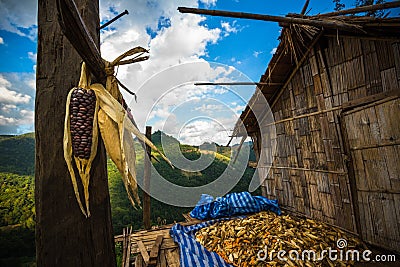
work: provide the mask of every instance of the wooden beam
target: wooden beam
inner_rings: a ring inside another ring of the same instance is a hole
[[[146,248],[142,241],[137,241],[137,244],[142,257],[143,257],[143,259],[146,265],[149,263],[149,256]]]
[[[306,1],[302,9],[301,14],[302,15],[304,15],[306,12],[309,5],[310,0],[306,0]]]
[[[144,178],[143,184],[144,188],[143,193],[143,220],[144,228],[148,231],[151,227],[151,209],[150,205],[151,205],[150,192],[150,188],[151,166],[151,149],[147,144],[146,146],[146,150],[147,156],[144,157],[144,175],[143,180]],[[151,142],[151,137],[152,127],[150,126],[146,126],[146,136]]]
[[[257,20],[277,22],[281,23],[285,23],[307,25],[332,29],[344,30],[354,32],[363,32],[362,27],[360,26],[347,23],[339,21],[312,19],[306,18],[286,17],[258,14],[240,12],[236,12],[217,10],[211,10],[195,8],[178,7],[179,12],[184,13],[190,13],[195,14],[217,16],[228,17]]]
[[[343,15],[354,14],[363,12],[380,10],[385,9],[389,9],[393,8],[400,7],[400,1],[392,1],[394,2],[390,2],[381,4],[371,5],[353,8],[351,9],[344,10],[333,12],[326,13],[314,16],[312,16],[316,18],[331,17]]]
[[[86,64],[92,74],[97,78],[99,82],[104,82],[106,77],[105,66],[99,50],[84,23],[76,5],[73,0],[57,0],[57,7],[59,15],[59,22],[62,31]]]
[[[283,85],[283,83],[279,83],[257,82],[214,82],[201,82],[197,83],[194,83],[195,86],[213,85],[232,86],[237,86],[235,85],[244,86],[248,85],[267,86],[279,86]]]
[[[149,259],[149,265],[155,265],[157,264],[157,260],[160,249],[160,247],[162,243],[163,239],[163,235],[158,235],[154,244],[150,252]]]

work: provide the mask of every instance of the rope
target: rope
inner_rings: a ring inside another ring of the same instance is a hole
[[[104,60],[105,66],[105,70],[107,78],[106,83],[106,88],[109,93],[122,104],[124,101],[122,95],[118,89],[118,85],[119,85],[130,94],[134,96],[137,102],[137,97],[135,93],[131,91],[117,79],[114,70],[116,66],[125,65],[147,60],[150,56],[141,56],[144,54],[150,52],[146,49],[141,47],[136,47],[127,51],[119,56],[111,62]],[[127,58],[134,55],[137,55],[132,58],[126,59]]]

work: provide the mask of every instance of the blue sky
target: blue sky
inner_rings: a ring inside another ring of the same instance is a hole
[[[193,87],[193,81],[257,81],[264,72],[273,53],[274,48],[278,45],[279,28],[278,23],[181,14],[176,10],[178,6],[196,7],[276,15],[284,15],[291,12],[300,12],[305,1],[282,0],[277,1],[235,0],[182,0],[171,1],[139,0],[135,1],[123,0],[100,0],[100,18],[104,22],[126,9],[131,13],[101,32],[101,50],[104,58],[111,61],[118,55],[135,46],[139,45],[150,49],[150,60],[140,63],[119,68],[118,76],[130,89],[138,93],[138,103],[134,102],[129,95],[125,96],[142,131],[145,125],[153,125],[154,130],[161,129],[187,143],[198,144],[204,141],[215,141],[219,143],[226,143],[229,133],[248,100],[254,92],[254,86],[231,88],[223,87]],[[36,15],[37,4],[35,0],[2,0],[0,7],[0,134],[18,134],[33,131],[37,34]],[[314,14],[332,11],[334,6],[331,0],[319,1],[311,0],[309,13]],[[169,84],[170,88],[164,88],[167,80],[173,80],[179,84]],[[165,70],[181,63],[186,66],[175,68],[171,71]],[[354,1],[343,1],[347,7],[352,7]],[[169,76],[161,74],[164,70]],[[200,63],[196,67],[192,62]],[[204,70],[200,75],[199,69]]]

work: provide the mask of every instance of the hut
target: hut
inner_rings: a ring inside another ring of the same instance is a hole
[[[252,138],[257,159],[256,167],[261,181],[263,195],[278,199],[281,206],[289,212],[315,218],[358,234],[366,242],[400,253],[400,52],[399,18],[384,18],[344,16],[338,12],[314,17],[326,22],[340,21],[362,29],[331,29],[297,24],[283,25],[279,45],[259,83],[256,92],[241,115],[233,134],[238,137],[247,135]],[[260,118],[256,118],[256,113],[266,115],[271,112],[275,120],[272,124],[276,129],[276,151],[272,158],[262,157],[263,144],[260,140],[267,137],[262,135]],[[257,104],[257,100],[262,93],[270,106]],[[239,129],[242,122],[245,127],[245,131]]]

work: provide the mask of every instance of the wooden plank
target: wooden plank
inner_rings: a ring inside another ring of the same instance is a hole
[[[393,197],[394,203],[394,207],[395,207],[393,211],[393,212],[396,216],[396,218],[397,226],[395,225],[394,227],[398,227],[396,228],[400,229],[400,195],[398,194],[394,194]]]
[[[389,146],[384,148],[383,150],[387,168],[389,175],[390,182],[391,186],[391,190],[400,192],[400,166],[399,162],[400,156],[400,145],[395,145],[397,146]]]
[[[149,256],[146,248],[142,241],[138,241],[137,243],[140,253],[143,258],[144,261],[146,265],[149,263]]]
[[[400,141],[400,135],[399,137],[400,129],[400,98],[389,101],[380,105],[375,108],[376,110],[379,126],[382,129],[381,134],[381,140],[386,141],[396,141],[394,142]]]
[[[391,248],[395,250],[400,251],[400,233],[399,228],[396,227],[397,225],[395,210],[393,195],[394,194],[389,194],[381,193],[380,196],[382,207],[382,208],[384,215],[384,219],[386,226],[386,230],[384,239],[386,240],[385,246]]]
[[[178,247],[178,245],[171,239],[169,240],[164,240],[160,248],[161,250],[165,249],[169,249]],[[140,253],[140,251],[137,245],[137,243],[133,243],[135,244],[132,244],[131,251],[132,254],[136,253]],[[149,250],[150,250],[153,244],[153,242],[142,241],[145,247]]]
[[[166,267],[167,265],[166,257],[165,252],[165,250],[161,250],[159,255],[159,259],[157,265],[157,267]]]
[[[150,261],[155,260],[156,262],[161,245],[163,240],[163,235],[158,235],[160,236],[157,236],[156,240],[150,252],[149,258],[150,256]]]
[[[381,155],[380,149],[376,148],[372,149],[362,150],[363,155],[365,172],[365,179],[367,180],[370,190],[390,190],[391,186],[390,183],[389,176],[386,165],[386,161],[384,159]]]
[[[142,255],[141,257],[141,254],[139,254],[136,256],[135,263],[135,267],[144,267]]]
[[[367,193],[369,197],[369,204],[371,212],[371,220],[373,224],[373,231],[374,233],[373,242],[378,244],[382,244],[386,243],[385,240],[386,235],[385,234],[388,230],[386,226],[382,202],[380,194],[372,193]]]
[[[180,266],[179,255],[179,250],[177,249],[173,249],[171,250],[167,250],[165,251],[167,264],[168,267],[178,267]]]

